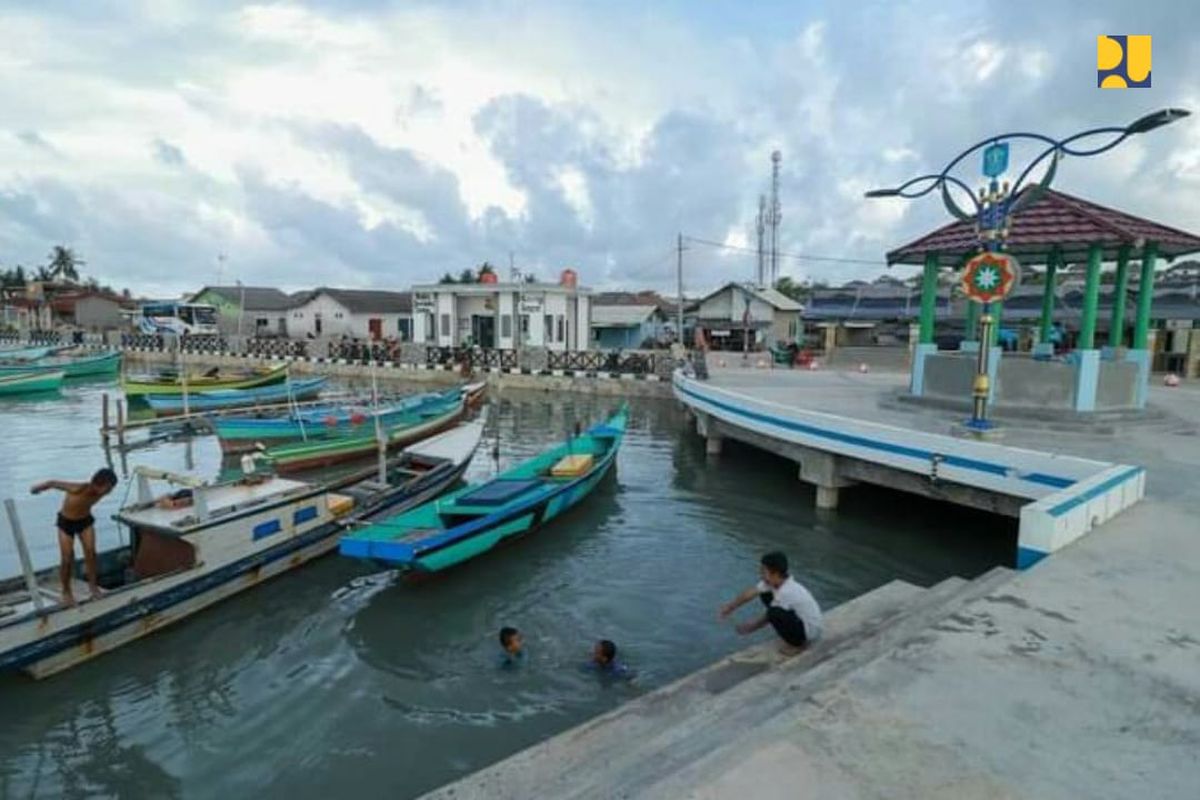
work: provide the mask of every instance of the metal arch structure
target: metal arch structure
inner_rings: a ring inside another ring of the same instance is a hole
[[[1065,155],[1080,157],[1097,155],[1114,148],[1131,136],[1149,131],[1187,116],[1191,113],[1185,109],[1167,108],[1146,115],[1123,127],[1110,126],[1086,130],[1058,140],[1042,134],[1024,131],[1016,131],[986,138],[959,153],[938,173],[924,175],[913,178],[893,189],[880,189],[868,191],[865,196],[871,198],[896,196],[914,199],[940,189],[944,205],[953,216],[964,221],[977,219],[984,206],[965,182],[949,173],[972,154],[986,147],[1003,142],[1019,140],[1030,140],[1044,143],[1048,146],[1028,164],[1013,184],[1007,196],[1015,199],[1008,212],[1012,213],[1030,204],[1053,181],[1060,158]],[[1033,184],[1033,190],[1021,197],[1021,190],[1035,169],[1049,157],[1052,161],[1040,181]],[[971,200],[974,207],[973,213],[963,210],[950,194],[950,185],[963,190]],[[1072,146],[1082,140],[1107,135],[1112,139],[1091,147]]]

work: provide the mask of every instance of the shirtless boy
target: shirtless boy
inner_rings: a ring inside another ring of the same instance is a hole
[[[74,606],[75,602],[71,586],[71,575],[74,562],[74,538],[78,535],[82,544],[88,581],[91,597],[96,600],[101,594],[98,584],[95,546],[94,519],[91,513],[92,507],[111,491],[118,482],[116,475],[111,469],[104,468],[97,471],[88,483],[77,483],[55,480],[50,480],[31,486],[31,492],[36,495],[51,488],[66,493],[57,519],[58,537],[60,548],[60,576],[63,603]]]

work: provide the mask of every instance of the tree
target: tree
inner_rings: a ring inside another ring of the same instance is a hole
[[[532,284],[537,283],[538,279],[536,275],[528,273],[524,275],[524,282],[528,284]]]
[[[44,266],[39,266],[34,273],[34,280],[41,282],[49,282],[53,280],[53,274],[50,269]]]
[[[460,273],[458,281],[460,283],[466,284],[477,283],[475,271],[469,268],[465,268]]]
[[[477,272],[478,278],[481,282],[484,275],[496,275],[496,270],[489,262],[485,261],[480,266]]]
[[[449,272],[445,272],[438,282],[440,284],[454,284],[458,282],[457,278]]]
[[[791,299],[799,302],[803,300],[808,293],[802,285],[796,282],[789,275],[784,275],[777,280],[774,288],[778,291]]]
[[[58,244],[52,250],[50,254],[50,260],[47,266],[48,272],[48,280],[56,280],[61,279],[69,281],[78,281],[80,274],[78,269],[87,263],[75,254],[72,249]]]

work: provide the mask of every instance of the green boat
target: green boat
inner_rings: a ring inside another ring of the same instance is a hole
[[[5,396],[20,395],[43,392],[56,392],[60,390],[65,376],[64,372],[60,370],[28,370],[23,372],[0,374],[0,394]]]
[[[188,376],[186,380],[186,388],[188,392],[197,392],[217,390],[254,388],[284,382],[288,373],[288,364],[273,368],[260,370],[247,374],[221,374],[217,369],[209,373]],[[185,387],[184,379],[177,374],[165,374],[157,376],[130,376],[123,381],[122,386],[127,397],[141,396],[155,394],[183,394]]]
[[[339,547],[342,555],[379,562],[417,572],[437,572],[472,559],[511,539],[534,531],[586,498],[614,464],[627,424],[627,408],[624,404],[617,413],[604,422],[482,484],[470,485],[411,511],[375,522],[342,538]]]
[[[91,355],[73,356],[49,356],[30,363],[15,364],[11,363],[0,363],[0,375],[18,372],[26,372],[32,369],[53,369],[62,370],[67,378],[91,376],[114,375],[119,371],[122,355],[118,352]]]
[[[378,452],[379,443],[374,431],[368,430],[346,435],[328,436],[266,448],[265,459],[279,474],[284,474],[331,466],[348,461],[372,456]],[[401,448],[452,427],[464,416],[467,406],[467,393],[461,392],[439,403],[423,404],[395,418],[384,430],[387,449]]]

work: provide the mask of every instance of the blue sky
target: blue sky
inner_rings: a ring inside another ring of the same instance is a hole
[[[785,259],[784,273],[835,282],[879,273],[883,252],[947,220],[938,201],[867,201],[862,191],[936,169],[967,144],[1002,130],[1031,129],[1062,136],[1085,127],[1126,122],[1161,106],[1200,109],[1200,17],[1185,3],[926,2],[740,3],[324,2],[251,4],[165,0],[122,3],[119,13],[78,1],[0,6],[6,45],[0,53],[0,266],[41,264],[53,244],[73,245],[99,279],[154,294],[183,291],[217,279],[219,254],[226,254],[226,279],[296,288],[318,284],[396,288],[489,260],[550,277],[570,265],[593,287],[674,288],[674,234],[751,244],[758,194],[766,188],[771,149],[784,151],[782,248],[790,252],[861,259],[861,264]],[[1066,160],[1055,186],[1177,226],[1200,231],[1200,118],[1192,118],[1091,160]],[[1154,34],[1153,89],[1103,92],[1095,88],[1095,38],[1098,33]],[[753,275],[753,256],[694,246],[685,259],[690,292]],[[973,162],[962,176],[977,179]]]

